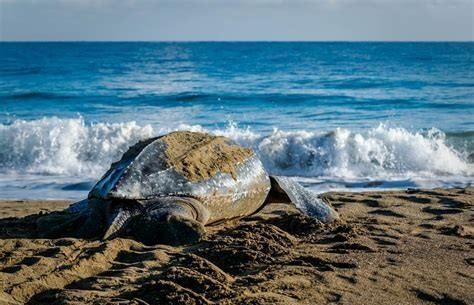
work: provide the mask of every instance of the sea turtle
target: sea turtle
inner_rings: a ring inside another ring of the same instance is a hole
[[[100,235],[105,239],[111,238],[125,231],[147,244],[160,243],[178,244],[199,240],[205,232],[204,226],[227,220],[251,215],[260,209],[268,196],[278,194],[285,197],[305,212],[323,222],[331,222],[338,218],[337,213],[315,195],[290,178],[277,176],[269,176],[254,151],[236,144],[228,138],[198,132],[178,131],[163,136],[151,138],[140,142],[130,147],[120,160],[112,164],[110,168],[91,190],[87,198],[70,206],[67,212],[80,215],[84,222],[80,226],[81,235]]]

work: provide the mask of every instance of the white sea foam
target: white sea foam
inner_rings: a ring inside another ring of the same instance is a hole
[[[339,128],[331,132],[289,131],[274,130],[271,134],[260,134],[251,130],[231,125],[224,129],[207,130],[200,126],[181,125],[178,129],[213,132],[233,139],[237,142],[256,150],[265,167],[270,174],[304,177],[310,178],[314,181],[334,181],[352,183],[357,187],[357,181],[388,181],[392,180],[409,181],[416,179],[431,181],[455,180],[470,183],[474,180],[474,165],[467,161],[467,155],[473,152],[460,152],[449,146],[445,136],[441,131],[434,129],[428,132],[411,132],[402,128],[391,128],[383,125],[361,132]],[[70,119],[44,118],[39,120],[29,121],[18,120],[9,125],[0,125],[0,173],[4,181],[8,175],[55,175],[63,177],[82,177],[90,180],[97,179],[126,151],[128,147],[139,140],[171,131],[170,129],[158,129],[148,125],[143,126],[134,122],[86,124],[82,118]]]
[[[109,167],[110,163],[120,157],[130,145],[136,142],[140,139],[152,136],[154,132],[152,126],[140,126],[134,122],[115,124],[107,124],[101,123],[87,126],[82,118],[74,119],[44,118],[39,120],[29,121],[18,120],[9,125],[0,125],[0,172],[35,174],[81,176],[97,178],[105,170]]]
[[[319,134],[303,131],[293,132],[275,131],[270,135],[251,140],[251,146],[257,150],[267,168],[275,174],[312,177],[327,176],[343,178],[372,177],[385,177],[407,175],[424,175],[428,176],[451,175],[474,175],[473,165],[467,162],[462,154],[446,144],[446,139],[442,132],[433,130],[426,134],[416,133],[411,133],[401,128],[391,128],[382,125],[362,133],[339,128],[332,132]]]

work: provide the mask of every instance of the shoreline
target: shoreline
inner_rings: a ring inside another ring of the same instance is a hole
[[[59,211],[66,208],[71,204],[79,201],[85,198],[80,199],[60,198],[33,199],[29,198],[0,198],[0,219],[7,217],[22,217],[42,211],[44,212]],[[453,191],[467,189],[474,189],[474,186],[468,185],[462,187],[458,186],[446,187],[420,188],[379,188],[375,189],[361,188],[347,189],[339,190],[339,189],[324,191],[316,194],[321,198],[325,198],[333,194],[339,195],[346,194],[358,194],[370,196],[370,194],[375,193],[389,194],[395,192],[404,192],[411,193],[441,190],[446,191]],[[6,207],[7,211],[1,209]]]
[[[323,225],[300,213],[288,204],[270,203],[258,213],[238,221],[232,221],[211,227],[205,240],[196,244],[179,247],[161,245],[147,246],[125,237],[106,241],[77,239],[70,237],[55,239],[37,239],[30,236],[37,220],[35,213],[61,210],[69,205],[70,200],[0,200],[0,304],[88,304],[92,303],[123,304],[299,304],[330,303],[341,304],[470,304],[474,302],[472,287],[474,283],[474,187],[441,189],[414,189],[393,191],[331,192],[321,194],[322,199],[332,205],[341,214],[341,222],[331,225]]]

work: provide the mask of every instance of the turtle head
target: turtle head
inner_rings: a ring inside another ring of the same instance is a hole
[[[140,201],[143,207],[140,217],[136,217],[131,225],[131,234],[137,239],[146,244],[156,244],[160,243],[164,244],[177,245],[193,243],[202,239],[205,234],[205,231],[202,219],[202,214],[196,207],[202,206],[196,199],[184,197],[162,197],[156,199]]]

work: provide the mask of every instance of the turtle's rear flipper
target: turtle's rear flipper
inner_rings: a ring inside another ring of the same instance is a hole
[[[72,204],[64,211],[53,212],[42,215],[36,220],[38,235],[43,238],[52,238],[73,237],[88,238],[97,237],[103,228],[102,225],[103,221],[100,214],[96,209],[90,209],[90,200],[86,199]]]
[[[57,238],[72,237],[76,237],[77,233],[77,227],[81,226],[84,221],[85,217],[80,214],[76,214],[68,213],[63,211],[61,212],[52,212],[45,215],[40,215],[36,220],[36,227],[37,233],[39,238]]]
[[[272,187],[271,192],[284,193],[296,207],[311,216],[316,218],[324,223],[329,223],[339,219],[338,213],[330,206],[322,201],[316,194],[305,188],[297,182],[288,177],[276,176],[270,176]]]
[[[74,214],[77,214],[82,213],[89,208],[89,201],[88,199],[84,199],[84,200],[79,201],[71,204],[65,211],[66,212]]]

